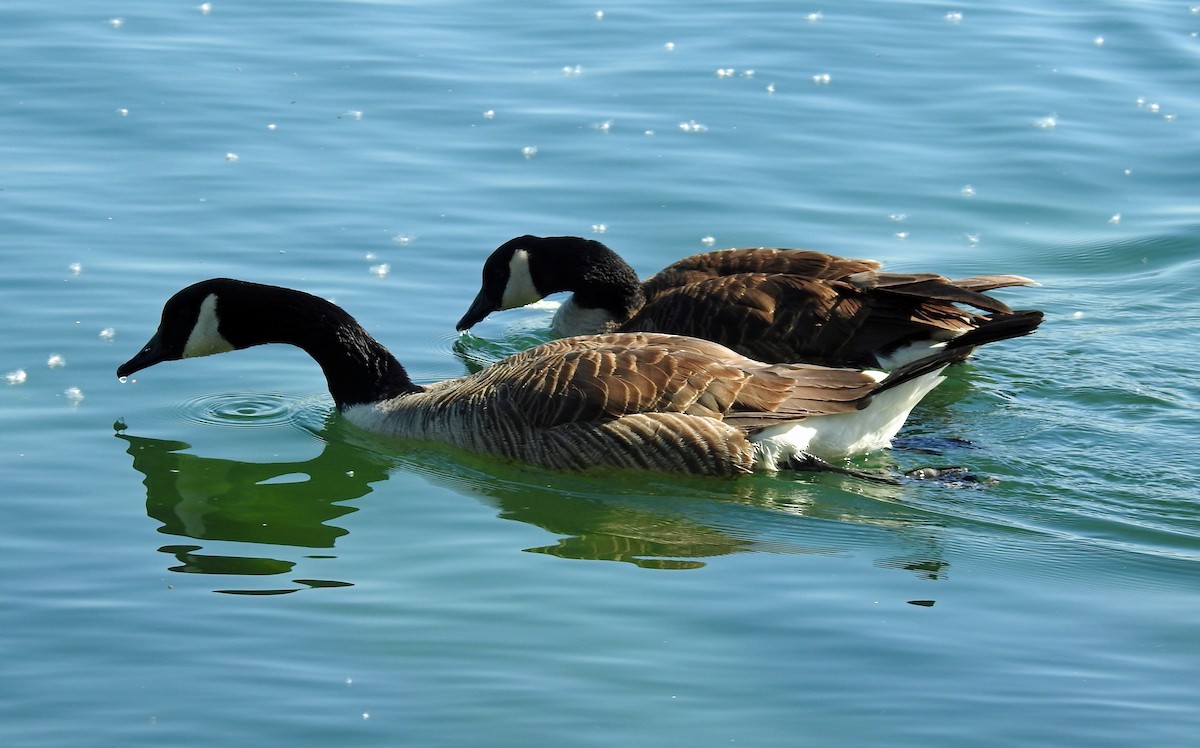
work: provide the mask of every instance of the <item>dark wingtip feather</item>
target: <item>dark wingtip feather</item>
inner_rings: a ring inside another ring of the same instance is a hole
[[[971,351],[971,347],[960,347],[956,346],[908,363],[892,371],[879,385],[873,394],[877,394],[891,388],[938,370],[955,363],[959,363],[969,357]]]
[[[948,345],[952,350],[972,348],[984,344],[1027,335],[1035,331],[1044,319],[1043,312],[1036,310],[1020,310],[1009,314],[991,317],[982,321],[978,327],[949,341]]]

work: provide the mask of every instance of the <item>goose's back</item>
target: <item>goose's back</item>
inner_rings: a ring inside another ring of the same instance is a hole
[[[557,469],[574,469],[602,465],[710,475],[733,475],[753,470],[756,449],[747,436],[762,428],[814,416],[859,410],[876,386],[876,379],[858,370],[760,364],[710,341],[651,333],[620,333],[555,340],[508,358],[479,373],[372,406],[372,412],[352,415],[361,425],[374,431],[449,442],[465,448]]]
[[[672,263],[645,281],[642,287],[648,301],[668,289],[684,286],[711,278],[748,273],[787,274],[817,279],[836,280],[861,272],[880,269],[881,263],[873,260],[845,258],[811,250],[758,247],[719,250],[695,254]]]
[[[764,361],[801,361],[832,366],[877,366],[876,353],[920,333],[949,338],[975,325],[981,317],[954,304],[982,294],[948,288],[945,299],[933,298],[932,286],[948,287],[948,282],[931,280],[937,276],[887,276],[873,273],[862,273],[872,284],[868,287],[848,281],[830,281],[792,274],[750,273],[710,277],[661,291],[621,328],[630,331],[670,330],[679,334],[709,338],[751,358]]]

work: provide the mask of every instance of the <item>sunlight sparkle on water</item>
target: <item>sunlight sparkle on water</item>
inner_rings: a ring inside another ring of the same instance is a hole
[[[822,19],[823,15],[820,11],[807,14],[804,18],[805,21],[811,23],[817,23]]]
[[[960,191],[962,196],[970,198],[976,196],[976,190],[970,185],[965,185]]]
[[[962,23],[963,17],[963,13],[959,11],[952,11],[945,14],[944,19],[948,22],[954,24]]]
[[[701,238],[701,243],[706,246],[713,246],[716,241],[715,237],[709,235]]]
[[[25,370],[21,369],[17,369],[10,372],[5,375],[5,380],[8,385],[19,385],[25,383],[27,380],[27,374]]]
[[[1044,129],[1052,129],[1056,127],[1058,123],[1056,114],[1052,114],[1045,117],[1035,120],[1034,125],[1039,128]]]
[[[52,369],[61,368],[66,365],[66,359],[61,355],[56,353],[50,355],[47,361],[47,366]]]
[[[199,5],[199,11],[204,15],[209,15],[212,10],[212,4],[207,2]]]
[[[63,393],[71,406],[78,406],[83,401],[84,397],[82,390],[78,387],[73,386],[67,388]]]
[[[822,85],[827,85],[831,82],[831,77],[829,73],[823,73],[819,74],[812,75],[812,79],[815,84]]]
[[[102,340],[108,341],[112,341],[116,336],[116,332],[115,328],[111,327],[107,327],[100,331],[99,336]]]
[[[691,120],[687,122],[683,122],[679,124],[679,129],[684,132],[695,133],[707,132],[708,128],[707,126],[694,120]]]
[[[386,277],[390,272],[390,265],[387,263],[383,263],[369,267],[369,271],[374,275],[380,278]]]
[[[72,276],[77,276],[81,274],[83,270],[82,264],[78,262],[73,262],[67,267]]]
[[[530,159],[534,157],[538,152],[538,148],[534,146],[527,146],[522,149],[522,154],[526,159]]]

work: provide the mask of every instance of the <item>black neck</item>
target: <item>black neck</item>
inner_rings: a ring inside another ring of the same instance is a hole
[[[540,256],[531,265],[538,290],[547,294],[562,291],[571,291],[578,307],[593,309],[600,308],[610,312],[615,319],[624,320],[636,313],[646,302],[636,271],[617,254],[600,242],[576,237],[545,237],[534,250]]]
[[[339,409],[389,399],[402,394],[418,392],[424,389],[413,383],[398,360],[348,313],[339,307],[319,297],[285,288],[246,283],[237,294],[222,293],[218,300],[218,314],[224,320],[239,320],[237,325],[222,325],[222,331],[231,344],[238,348],[270,343],[287,343],[301,348],[318,363],[325,375],[330,393]]]

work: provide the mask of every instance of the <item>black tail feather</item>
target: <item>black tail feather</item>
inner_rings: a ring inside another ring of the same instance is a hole
[[[872,394],[874,395],[927,374],[937,371],[949,365],[960,362],[969,357],[972,348],[955,346],[908,363],[894,370],[884,379],[880,383],[878,387]]]
[[[1036,310],[1021,310],[1005,315],[999,315],[986,318],[974,329],[948,341],[947,347],[952,350],[964,348],[968,349],[988,343],[1027,335],[1036,330],[1043,320],[1043,312]]]

